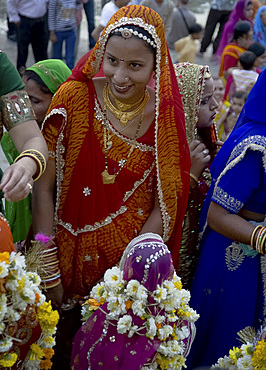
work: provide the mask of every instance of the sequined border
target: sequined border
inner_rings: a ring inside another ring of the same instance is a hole
[[[264,318],[266,315],[266,255],[262,255],[264,256],[260,256],[261,268],[262,279],[263,287],[263,291],[264,301],[263,308],[263,312]]]
[[[244,203],[240,201],[233,197],[218,186],[215,186],[215,188],[212,197],[217,203],[231,212],[236,213],[243,207]]]

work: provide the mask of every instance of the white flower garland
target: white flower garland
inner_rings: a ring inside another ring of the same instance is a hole
[[[142,368],[143,370],[168,369],[180,369],[185,365],[184,349],[185,351],[183,340],[189,337],[190,331],[185,322],[193,323],[197,320],[199,316],[188,304],[190,299],[190,295],[189,291],[182,289],[181,280],[175,273],[171,281],[167,280],[162,283],[162,285],[157,285],[157,289],[150,293],[138,280],[131,280],[127,282],[123,280],[123,272],[119,267],[114,267],[105,272],[104,281],[96,285],[92,290],[90,295],[90,299],[86,301],[82,309],[83,321],[85,321],[94,313],[92,312],[106,302],[108,311],[106,314],[106,319],[117,321],[117,332],[132,337],[135,333],[139,335],[144,335],[150,339],[159,338],[161,342],[153,361]],[[130,311],[136,316],[141,318],[143,323],[141,327],[136,325]],[[150,304],[147,297],[152,297],[156,304]]]

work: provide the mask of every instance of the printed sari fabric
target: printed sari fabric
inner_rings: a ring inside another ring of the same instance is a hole
[[[249,21],[253,29],[253,24],[251,20],[246,18],[245,15],[245,11],[246,7],[250,2],[250,0],[239,0],[230,15],[228,20],[224,26],[222,35],[216,54],[221,55],[222,55],[224,48],[232,41],[234,32],[234,28],[237,22],[241,20],[244,20]]]
[[[237,332],[248,326],[259,327],[260,321],[266,314],[266,305],[264,293],[266,288],[266,257],[258,254],[249,246],[238,243],[212,230],[207,226],[204,230],[201,246],[201,256],[191,290],[192,299],[190,304],[200,315],[197,325],[197,335],[193,345],[189,364],[192,368],[202,365],[208,366],[213,364],[231,348],[238,345]],[[206,222],[208,209],[211,201],[216,203],[233,214],[237,214],[242,208],[251,211],[266,215],[266,196],[265,192],[266,180],[266,128],[264,114],[264,110],[266,94],[266,73],[262,72],[257,82],[251,91],[237,123],[236,128],[225,142],[211,166],[212,184],[208,193],[200,218],[200,226],[202,230]]]
[[[155,191],[157,190],[163,222],[163,239],[172,243],[171,248],[174,258],[178,260],[178,254],[182,224],[187,202],[189,179],[189,155],[185,136],[184,115],[172,64],[168,52],[161,19],[153,10],[140,6],[122,7],[112,18],[106,27],[82,70],[75,69],[74,73],[65,84],[61,86],[54,98],[44,125],[44,133],[50,152],[50,158],[54,157],[56,162],[55,227],[63,285],[68,296],[88,294],[89,290],[96,281],[102,277],[105,270],[118,262],[126,245],[139,233],[153,208]],[[118,133],[106,118],[98,101],[92,79],[100,69],[105,48],[110,32],[117,28],[129,24],[142,27],[149,32],[156,46],[155,87],[156,102],[154,122],[138,142],[124,167],[117,177],[114,184],[103,185],[101,174],[104,170],[105,162],[103,147],[103,121],[111,133],[111,146],[108,152],[108,167],[110,172],[116,173],[119,167],[119,161],[128,156],[129,146],[134,141]]]

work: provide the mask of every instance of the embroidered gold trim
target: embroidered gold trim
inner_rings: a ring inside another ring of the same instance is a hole
[[[234,242],[231,245],[226,248],[225,255],[225,259],[228,270],[233,271],[237,269],[241,264],[243,261],[245,257],[245,255],[243,252],[242,248],[238,243]]]
[[[264,299],[263,308],[263,312],[264,318],[266,315],[266,255],[262,255],[264,256],[260,256],[261,268],[262,279],[263,287],[263,293]]]
[[[36,117],[33,111],[30,100],[27,93],[23,90],[19,90],[12,92],[5,95],[0,98],[1,106],[1,110],[3,113],[3,123],[8,131],[14,127],[18,125],[32,120],[36,120]]]

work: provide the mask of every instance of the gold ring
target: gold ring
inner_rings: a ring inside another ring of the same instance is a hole
[[[27,186],[29,186],[31,192],[32,188],[32,185],[29,183],[27,183]]]

